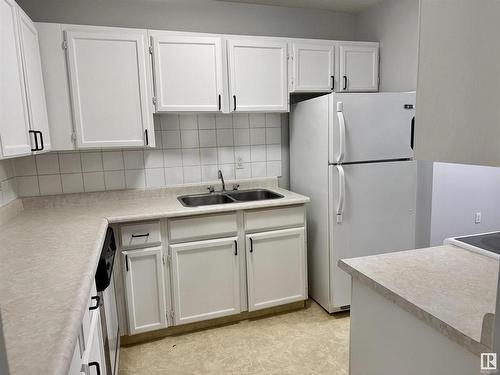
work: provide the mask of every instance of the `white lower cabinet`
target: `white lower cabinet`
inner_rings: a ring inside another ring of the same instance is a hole
[[[301,227],[246,235],[248,294],[248,302],[249,312],[261,309],[293,302],[307,299],[306,276],[306,261],[305,228]]]
[[[106,375],[106,367],[104,361],[104,351],[103,342],[101,334],[101,329],[100,314],[93,314],[93,317],[90,328],[90,332],[88,338],[85,351],[82,357],[82,372],[87,375]]]
[[[240,290],[239,253],[237,236],[228,238],[208,240],[171,245],[173,290],[175,324],[182,324],[235,314],[241,312]]]
[[[126,298],[129,332],[130,335],[159,329],[167,327],[165,295],[164,270],[162,249],[159,245],[158,247],[126,251],[122,253],[123,259],[123,271],[125,280]]]

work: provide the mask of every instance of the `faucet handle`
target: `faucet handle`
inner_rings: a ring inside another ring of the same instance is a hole
[[[214,193],[215,189],[213,185],[210,185],[206,188],[208,189],[210,193]]]
[[[233,190],[239,190],[237,189],[241,186],[238,184],[233,184],[232,189]]]

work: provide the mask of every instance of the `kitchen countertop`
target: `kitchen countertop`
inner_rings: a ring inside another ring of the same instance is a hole
[[[9,366],[12,375],[21,374],[67,374],[81,322],[108,224],[133,221],[271,207],[307,203],[309,198],[277,187],[276,179],[268,180],[241,182],[242,188],[263,187],[284,195],[281,199],[190,208],[182,206],[177,199],[178,195],[202,192],[205,187],[199,186],[152,190],[123,191],[65,195],[24,199],[21,206],[19,200],[6,207],[0,208],[0,301]]]
[[[491,351],[492,323],[491,314],[495,313],[496,305],[497,282],[499,267],[498,260],[450,245],[391,253],[364,257],[340,260],[339,267],[404,309],[476,355]],[[483,320],[486,314],[485,328],[483,331]]]

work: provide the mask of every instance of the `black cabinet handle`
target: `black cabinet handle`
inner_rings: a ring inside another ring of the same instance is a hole
[[[346,90],[347,89],[348,81],[347,76],[344,75],[343,78],[344,85],[343,86],[343,90]]]
[[[38,151],[39,149],[37,134],[37,132],[33,130],[28,130],[30,131],[28,132],[33,134],[34,141],[35,143],[35,147],[30,149],[32,150],[30,151]]]
[[[334,91],[335,87],[335,78],[333,74],[331,77],[331,84],[332,82],[331,86],[331,90]]]
[[[221,108],[221,96],[219,93],[218,98],[218,109],[220,112]]]
[[[149,145],[148,132],[147,128],[145,131],[145,142],[146,146]]]
[[[414,116],[411,121],[411,133],[410,142],[410,146],[413,151],[414,148],[414,140],[415,122],[415,116]]]
[[[148,232],[149,233],[139,234],[132,234],[131,237],[134,238],[149,237],[150,233]]]
[[[250,242],[250,253],[253,253],[253,240],[250,236],[249,238]]]
[[[98,362],[91,362],[88,364],[89,368],[93,366],[97,367],[96,368],[96,373],[97,375],[101,375],[100,368],[100,366]]]
[[[236,102],[236,95],[233,95],[234,110],[235,112],[236,110],[236,105],[237,107]]]
[[[100,296],[94,296],[90,298],[92,299],[90,300],[95,300],[96,302],[95,306],[93,306],[89,307],[89,311],[95,310],[99,308],[100,302]]]
[[[128,257],[128,253],[125,257],[125,261],[126,269],[127,273],[129,270]]]
[[[44,148],[43,133],[40,131],[36,131],[36,134],[37,132],[40,136],[40,141],[41,145],[38,151],[40,151],[44,150]]]
[[[237,256],[238,254],[238,244],[237,240],[234,240],[235,252],[235,254],[233,255]]]

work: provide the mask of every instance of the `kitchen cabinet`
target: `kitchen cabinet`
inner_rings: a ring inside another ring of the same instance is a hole
[[[156,247],[124,251],[122,254],[123,271],[125,280],[126,302],[128,317],[129,334],[135,334],[167,327],[164,274],[164,260],[161,246]]]
[[[254,38],[250,39],[228,39],[229,78],[230,96],[230,110],[236,112],[284,112],[288,111],[287,54],[287,43],[280,40]]]
[[[87,375],[102,375],[106,374],[106,369],[104,359],[104,349],[101,330],[100,314],[97,313],[93,315],[88,338],[82,358],[82,372]]]
[[[38,96],[41,77],[37,75],[37,65],[41,62],[37,59],[36,44],[36,38],[33,34],[33,30],[29,30],[30,22],[25,15],[21,16],[22,12],[14,0],[0,0],[0,20],[1,30],[0,34],[2,50],[0,61],[1,68],[0,83],[1,103],[0,122],[1,157],[10,157],[30,154],[32,150],[30,132],[34,134],[35,128],[32,129],[32,124],[39,125],[43,118],[39,112],[39,106],[43,104],[44,98]],[[35,60],[29,62],[27,75],[23,64],[23,58],[34,58]],[[36,115],[34,124],[30,120],[30,116]],[[26,83],[29,84],[28,95]],[[30,100],[34,103],[32,108]],[[22,47],[27,48],[24,52]]]
[[[305,227],[295,228],[250,234],[246,234],[248,293],[248,303],[249,311],[253,311],[274,306],[307,299],[305,229]]]
[[[500,2],[495,1],[483,2],[480,7],[474,2],[462,0],[451,2],[422,0],[420,6],[418,73],[414,148],[415,159],[440,162],[500,166],[500,113],[498,95],[500,88],[500,50],[498,46]]]
[[[179,112],[185,111],[210,112],[217,112],[227,108],[227,96],[224,89],[224,75],[226,71],[223,56],[222,41],[220,37],[183,36],[164,32],[150,32],[153,49],[153,59],[156,105],[156,112],[166,112],[170,111]]]
[[[335,46],[334,42],[321,44],[317,43],[310,43],[292,42],[292,63],[293,69],[291,87],[291,92],[327,92],[332,91],[337,87],[334,67],[335,63]]]
[[[64,27],[65,35],[65,45],[67,49],[67,58],[76,142],[78,148],[141,147],[145,146],[154,147],[153,108],[149,46],[146,30],[96,27],[70,27]]]
[[[170,246],[172,261],[172,281],[175,324],[182,324],[240,313],[240,286],[239,257],[241,250],[238,245],[237,237],[183,243]]]
[[[379,77],[379,47],[378,43],[355,42],[340,42],[339,47],[339,88],[335,91],[344,92],[361,92],[378,91]]]

